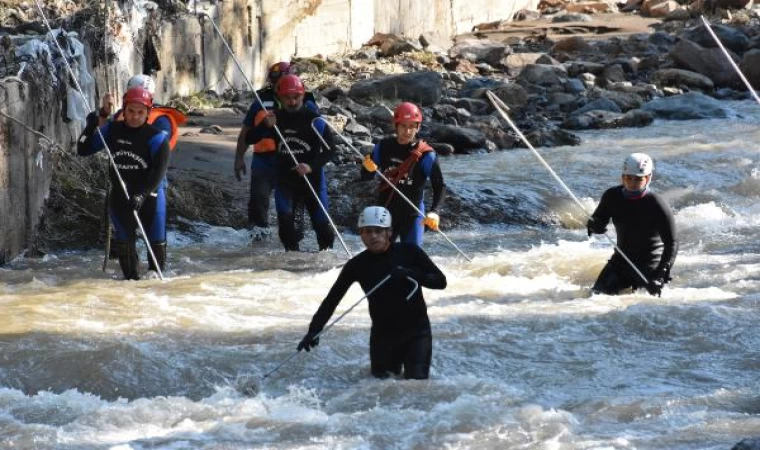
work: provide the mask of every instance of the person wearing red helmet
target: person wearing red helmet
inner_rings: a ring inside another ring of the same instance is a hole
[[[253,145],[253,157],[250,168],[251,172],[250,193],[248,207],[248,224],[251,229],[253,241],[261,240],[269,234],[269,205],[276,178],[275,152],[276,148],[275,141],[276,133],[271,129],[263,129],[256,127],[266,115],[266,111],[281,108],[275,92],[275,85],[283,75],[291,75],[295,73],[294,66],[287,62],[277,62],[270,67],[267,76],[268,85],[256,92],[261,101],[256,100],[251,105],[245,117],[237,139],[236,154],[234,165],[234,172],[238,181],[242,181],[242,175],[246,175],[245,155],[249,146]],[[307,108],[319,114],[313,94],[306,92],[304,101]]]
[[[153,95],[142,87],[133,87],[123,95],[123,121],[111,121],[100,127],[100,133],[96,133],[99,118],[95,111],[88,116],[86,126],[77,143],[78,155],[90,156],[108,147],[129,195],[129,200],[124,193],[117,175],[111,166],[109,173],[111,184],[109,214],[115,229],[119,263],[125,279],[139,279],[136,246],[136,236],[137,222],[132,211],[137,211],[160,269],[164,269],[166,258],[166,215],[165,180],[170,151],[168,136],[147,122],[153,103]],[[149,270],[156,270],[153,260],[149,258]]]
[[[371,179],[378,168],[389,181],[424,213],[424,189],[426,181],[430,179],[433,191],[432,204],[425,217],[421,216],[383,180],[378,185],[378,203],[389,209],[393,218],[393,232],[392,239],[400,238],[402,242],[409,242],[422,246],[424,227],[437,231],[439,223],[438,209],[442,204],[445,194],[445,186],[443,176],[437,160],[437,155],[429,145],[417,137],[423,118],[420,108],[415,104],[408,102],[401,102],[394,110],[394,121],[396,135],[382,140],[375,145],[371,154],[367,154],[361,170],[362,179]]]
[[[323,167],[332,158],[334,134],[323,120],[314,121],[321,116],[304,105],[305,88],[302,81],[295,75],[289,74],[281,77],[276,87],[280,108],[268,111],[256,127],[261,130],[272,131],[276,125],[281,133],[275,135],[276,148],[275,159],[276,172],[275,191],[275,204],[277,213],[279,238],[287,251],[299,251],[299,243],[302,238],[295,225],[295,212],[301,204],[306,208],[317,236],[317,241],[320,251],[332,248],[334,236],[328,217],[319,204],[328,209],[327,182]],[[325,149],[312,127],[312,123],[330,148]],[[308,187],[306,178],[317,193],[318,200]]]

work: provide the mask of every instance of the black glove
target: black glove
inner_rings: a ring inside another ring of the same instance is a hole
[[[139,211],[142,206],[144,202],[146,197],[144,194],[139,193],[131,196],[130,201],[130,205],[134,211]]]
[[[592,217],[587,221],[587,229],[588,237],[590,237],[594,234],[603,234],[607,232],[606,226],[601,225],[601,223],[597,221]]]
[[[99,116],[97,112],[92,112],[87,115],[86,120],[85,130],[85,134],[88,135],[92,134],[99,125]]]
[[[417,280],[418,276],[419,276],[417,272],[411,269],[406,268],[402,266],[398,266],[391,270],[390,274],[392,279],[396,281],[408,281],[407,277]]]
[[[661,296],[661,292],[664,285],[673,279],[670,276],[670,267],[667,263],[662,267],[658,267],[650,276],[650,280],[647,286],[647,291],[652,295]]]
[[[665,281],[661,278],[651,278],[646,288],[650,295],[661,297],[662,289],[665,283]]]
[[[319,344],[319,337],[315,338],[319,333],[319,331],[309,331],[300,342],[297,347],[297,351],[305,350],[308,352]]]

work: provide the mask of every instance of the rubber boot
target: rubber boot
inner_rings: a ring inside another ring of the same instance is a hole
[[[331,226],[327,221],[323,223],[315,224],[314,227],[317,238],[317,241],[320,251],[331,249],[333,246],[335,236]]]
[[[119,255],[119,243],[116,239],[112,237],[110,240],[109,253],[109,260],[114,260],[118,259]]]
[[[160,242],[158,243],[151,243],[151,247],[153,251],[161,271],[163,273],[165,267],[166,259],[166,242]],[[149,270],[157,271],[153,259],[149,257],[148,259],[149,263]]]
[[[118,248],[118,256],[119,264],[122,270],[125,280],[139,280],[138,269],[138,261],[135,242],[131,242],[115,241]]]
[[[295,219],[292,214],[279,214],[278,219],[279,237],[286,251],[299,251],[299,241],[294,223]]]

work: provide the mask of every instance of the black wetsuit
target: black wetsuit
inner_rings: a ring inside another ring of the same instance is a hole
[[[591,225],[595,232],[602,233],[611,219],[617,232],[617,245],[622,251],[648,279],[661,273],[667,282],[678,251],[678,244],[674,218],[669,206],[662,197],[650,191],[641,198],[633,199],[625,198],[622,185],[608,189],[604,194],[598,206],[592,215]],[[616,250],[611,258],[600,274],[592,289],[596,292],[614,295],[626,289],[645,287],[644,282]]]
[[[424,205],[424,191],[426,180],[430,179],[433,191],[432,203],[428,212],[437,212],[443,201],[445,194],[445,186],[437,155],[433,150],[425,153],[409,171],[406,177],[400,180],[396,186],[406,197],[424,213],[426,212]],[[378,196],[378,204],[387,208],[391,214],[393,226],[392,242],[400,236],[402,242],[408,242],[421,245],[423,232],[422,217],[402,198],[391,188],[383,188],[387,183],[382,179]],[[421,144],[419,140],[411,144],[399,144],[395,136],[386,138],[375,145],[372,154],[372,159],[377,165],[379,170],[385,175],[405,161],[410,155],[411,151]],[[362,179],[370,179],[375,175],[362,167]]]
[[[407,302],[407,297],[415,285],[409,280],[390,279],[368,297],[370,316],[372,320],[370,339],[370,354],[372,375],[381,378],[387,377],[390,372],[399,374],[403,365],[405,379],[428,379],[432,352],[432,341],[430,324],[422,291],[418,289]],[[447,284],[446,277],[418,245],[404,243],[394,243],[384,253],[373,253],[366,250],[352,258],[344,267],[331,289],[312,319],[309,329],[312,333],[321,331],[351,285],[357,280],[364,291],[368,292],[383,280],[396,266],[402,266],[412,271],[421,288],[444,289]]]

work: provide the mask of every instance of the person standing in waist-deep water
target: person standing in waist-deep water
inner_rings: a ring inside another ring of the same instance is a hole
[[[148,115],[147,123],[166,134],[168,138],[169,147],[172,153],[176,150],[178,139],[178,127],[186,122],[186,116],[181,112],[175,108],[158,104],[155,98],[156,83],[151,76],[143,74],[137,74],[130,78],[127,83],[125,91],[138,87],[145,89],[153,96],[153,104]],[[113,108],[111,100],[111,94],[106,94],[103,98],[103,106],[98,112],[100,117],[99,126],[103,126],[107,120],[120,121],[124,120],[123,110],[118,111],[110,118],[110,113]],[[116,241],[116,239],[112,237],[110,248],[110,259],[118,258],[118,252],[119,246]],[[168,188],[165,177],[163,187],[164,191]],[[167,253],[165,248],[160,251]],[[110,208],[108,204],[109,199],[107,198],[107,207]]]
[[[326,213],[328,207],[327,182],[323,166],[330,161],[333,153],[334,134],[319,114],[305,107],[304,100],[305,89],[302,81],[295,75],[284,75],[277,83],[277,95],[282,107],[267,114],[256,127],[271,129],[277,125],[284,141],[275,135],[276,147],[276,160],[275,203],[278,221],[279,238],[287,251],[299,251],[302,235],[297,231],[295,221],[295,212],[301,205],[305,206],[311,220],[312,227],[316,233],[319,250],[326,250],[332,248],[335,236]],[[307,178],[318,197],[314,195],[307,185]],[[321,135],[328,147],[324,147],[317,133]]]
[[[416,280],[420,287],[432,289],[445,289],[447,282],[446,277],[419,246],[409,243],[395,243],[391,241],[391,215],[385,207],[373,206],[364,209],[358,220],[358,228],[366,250],[350,259],[346,264],[312,319],[307,333],[297,347],[298,351],[304,350],[308,351],[319,343],[319,334],[352,284],[358,282],[365,293],[370,291],[389,275],[389,279],[368,296],[369,312],[372,322],[370,334],[370,355],[372,376],[384,378],[403,372],[405,379],[428,379],[432,355],[432,334],[425,301],[422,292],[409,278]]]
[[[105,148],[106,143],[112,154],[114,161],[129,194],[129,201],[123,191],[115,171],[112,166],[109,173],[111,184],[109,214],[115,229],[119,263],[125,279],[139,280],[136,241],[137,222],[132,211],[137,211],[160,269],[164,269],[166,258],[166,219],[165,178],[170,154],[169,137],[163,132],[147,123],[153,102],[153,98],[149,91],[140,86],[127,90],[123,98],[123,121],[108,122],[100,128],[100,133],[96,133],[98,126],[98,114],[92,113],[88,116],[86,126],[78,140],[77,149],[79,155],[90,156]],[[150,270],[157,270],[153,260],[148,257]],[[100,137],[102,133],[105,143]]]
[[[261,89],[257,90],[258,98],[251,105],[245,117],[237,139],[234,172],[237,180],[241,181],[246,172],[244,157],[249,145],[253,145],[253,157],[251,163],[250,191],[248,207],[248,224],[251,230],[252,242],[261,241],[269,235],[269,221],[268,214],[271,194],[274,189],[277,172],[276,162],[276,134],[273,129],[256,127],[266,116],[267,111],[279,109],[281,105],[275,91],[275,86],[282,76],[295,73],[294,66],[287,62],[278,62],[270,67],[267,74],[267,85]],[[305,91],[304,98],[304,105],[315,113],[319,113],[313,94]]]
[[[397,135],[382,140],[376,144],[371,154],[366,156],[362,166],[362,179],[371,179],[378,167],[386,178],[391,182],[421,211],[425,214],[424,195],[425,182],[430,179],[433,192],[431,206],[424,218],[382,179],[378,186],[378,203],[388,208],[393,217],[393,231],[391,239],[395,241],[399,236],[401,241],[422,245],[424,227],[434,230],[438,230],[439,220],[438,210],[443,202],[445,191],[445,184],[435,151],[424,141],[417,139],[417,134],[423,119],[421,109],[413,103],[403,102],[394,109],[394,123]]]
[[[605,233],[609,220],[613,222],[617,235],[617,246],[647,279],[648,285],[641,278],[616,250],[613,255],[601,272],[592,288],[592,292],[614,295],[627,291],[645,287],[651,295],[660,295],[664,285],[671,280],[670,272],[676,258],[678,247],[674,217],[668,204],[661,196],[651,191],[650,186],[655,165],[649,155],[642,153],[633,153],[625,159],[622,172],[622,184],[608,189],[603,195],[596,209],[587,223],[588,235]]]

